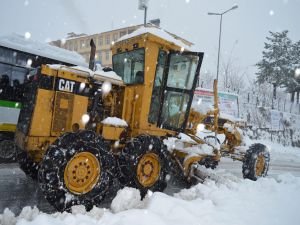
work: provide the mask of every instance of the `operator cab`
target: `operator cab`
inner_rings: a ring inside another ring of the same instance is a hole
[[[157,135],[157,131],[162,129],[181,132],[185,129],[191,104],[203,57],[203,53],[184,51],[182,46],[177,45],[179,41],[175,39],[169,34],[170,38],[160,37],[155,30],[163,31],[156,28],[145,28],[145,34],[138,32],[136,37],[132,33],[130,38],[126,37],[126,40],[115,43],[112,49],[113,53],[113,69],[123,80],[126,86],[125,91],[125,98],[129,103],[123,105],[123,118],[136,130],[140,130],[136,133],[152,133]],[[174,43],[169,40],[174,39]]]

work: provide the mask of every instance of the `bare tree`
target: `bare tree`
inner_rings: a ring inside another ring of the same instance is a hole
[[[199,82],[198,86],[202,88],[211,89],[213,88],[213,81],[215,78],[215,74],[211,73],[210,71],[204,70],[204,72],[201,72],[200,75]]]
[[[228,91],[238,93],[244,89],[246,85],[245,78],[247,74],[247,71],[242,69],[238,66],[238,60],[234,58],[230,55],[227,61],[223,61],[222,66],[221,80],[222,80],[220,87],[221,88],[225,91]]]

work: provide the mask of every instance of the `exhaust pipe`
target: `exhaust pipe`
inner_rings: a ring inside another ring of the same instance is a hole
[[[91,49],[90,53],[89,68],[89,69],[93,71],[95,66],[95,58],[96,50],[96,46],[93,40],[94,39],[91,39],[90,44]]]

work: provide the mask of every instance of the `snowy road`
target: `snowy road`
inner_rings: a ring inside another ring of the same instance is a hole
[[[17,214],[21,211],[24,206],[38,206],[38,208],[45,212],[52,212],[54,211],[48,203],[43,197],[41,192],[38,187],[38,184],[24,174],[19,168],[17,163],[12,163],[10,164],[0,164],[0,212],[2,213],[5,208],[9,208],[12,211]]]
[[[15,213],[19,214],[24,206],[37,206],[40,210],[45,212],[50,213],[55,211],[48,203],[43,197],[41,192],[38,187],[38,184],[31,179],[26,177],[24,173],[18,168],[18,164],[14,163],[10,164],[0,164],[0,215],[6,207]],[[300,177],[300,161],[287,158],[281,159],[275,158],[270,164],[270,168],[268,176],[273,177],[280,174],[289,173],[297,177]],[[241,169],[242,171],[242,163],[237,161],[233,161],[230,159],[222,159],[219,166],[217,170],[219,174],[226,173],[241,178],[242,176]],[[175,192],[177,192],[181,189],[179,187],[169,186],[166,191],[167,194],[171,195]]]
[[[293,176],[300,177],[300,162],[291,161],[287,160],[271,160],[269,168],[268,175],[270,177],[275,177],[275,176],[280,174],[289,173],[293,175]],[[227,159],[222,159],[222,160],[218,168],[218,170],[223,169],[237,176],[238,177],[242,178],[242,162],[237,161],[233,161],[230,159],[225,158]]]

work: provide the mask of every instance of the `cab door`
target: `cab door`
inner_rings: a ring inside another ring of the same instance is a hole
[[[176,131],[181,132],[185,129],[191,105],[202,62],[204,53],[192,52],[171,52],[168,56],[166,65],[164,70],[163,83],[162,81],[161,103],[159,113],[158,126],[167,129]]]

